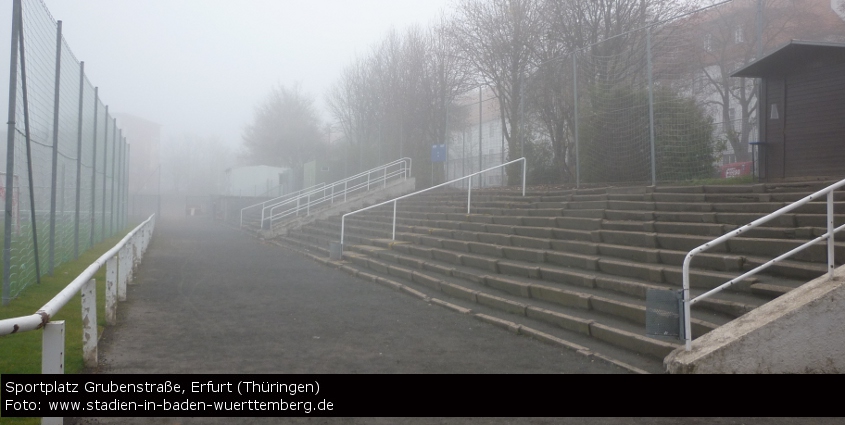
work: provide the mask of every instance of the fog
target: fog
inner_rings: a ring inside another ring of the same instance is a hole
[[[100,97],[114,112],[131,114],[162,125],[162,143],[187,134],[220,140],[227,146],[237,150],[244,127],[252,120],[254,108],[275,84],[293,85],[297,83],[314,98],[324,121],[331,120],[323,104],[323,94],[356,55],[365,53],[393,27],[400,29],[416,24],[428,25],[449,5],[449,0],[314,0],[310,1],[254,0],[228,1],[206,0],[43,0],[55,20],[63,20],[63,35],[77,59],[84,62],[87,78],[100,89]],[[0,98],[7,99],[12,0],[3,0],[0,11]]]

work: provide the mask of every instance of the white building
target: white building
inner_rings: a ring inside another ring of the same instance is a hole
[[[457,102],[467,109],[462,130],[452,132],[447,152],[447,180],[456,179],[503,163],[507,158],[507,145],[502,132],[502,122],[500,117],[498,100],[490,89],[481,91],[481,107],[479,111],[479,99],[478,92],[472,92]],[[500,170],[486,173],[483,177],[483,187],[501,186],[504,179],[505,171],[502,167]],[[474,179],[474,187],[479,183]]]
[[[290,191],[288,186],[290,185],[289,178],[290,169],[281,167],[275,167],[263,165],[257,165],[255,166],[246,166],[229,168],[225,172],[225,191],[224,195],[233,196],[251,196],[255,197],[268,196],[279,196]]]

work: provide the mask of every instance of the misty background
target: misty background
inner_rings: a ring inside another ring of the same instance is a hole
[[[353,2],[334,0],[300,2],[269,0],[218,1],[214,0],[42,0],[55,20],[63,21],[63,36],[78,60],[85,62],[85,75],[99,90],[100,99],[116,114],[128,114],[160,125],[160,138],[163,191],[180,190],[180,176],[186,173],[186,156],[207,156],[215,170],[205,170],[222,178],[223,169],[237,165],[245,129],[252,122],[257,108],[277,86],[298,87],[302,94],[313,99],[317,115],[323,123],[331,120],[323,95],[339,77],[341,70],[394,28],[428,24],[439,16],[450,0],[357,0]],[[8,81],[12,14],[12,1],[3,1],[0,8],[0,81]],[[8,86],[0,83],[0,98],[8,100]]]

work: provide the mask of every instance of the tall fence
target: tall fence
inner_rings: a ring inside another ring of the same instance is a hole
[[[76,59],[62,35],[62,21],[55,21],[41,0],[14,0],[10,70],[7,145],[0,191],[4,202],[3,259],[3,305],[7,303],[29,285],[40,281],[41,275],[51,275],[56,266],[74,258],[96,243],[113,235],[127,225],[127,172],[129,146],[98,92],[85,75],[84,64]]]
[[[511,101],[519,103],[518,126],[522,129],[516,152],[509,152],[501,132],[501,121],[496,100],[483,99],[484,115],[469,91],[465,105],[469,111],[465,127],[452,134],[447,168],[449,176],[458,176],[464,168],[473,171],[482,166],[491,166],[523,155],[528,157],[529,183],[614,184],[656,184],[719,177],[721,165],[736,162],[751,164],[754,160],[753,143],[757,141],[757,88],[755,79],[733,78],[728,75],[752,60],[758,48],[753,24],[755,8],[746,1],[722,4],[685,14],[673,19],[649,25],[644,23],[629,31],[615,30],[606,39],[578,48],[564,48],[533,59],[534,63],[518,84],[523,97]],[[484,184],[497,185],[492,176]],[[734,14],[744,18],[731,20]]]

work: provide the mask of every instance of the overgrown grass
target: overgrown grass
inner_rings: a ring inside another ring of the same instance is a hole
[[[52,276],[42,276],[40,284],[32,284],[6,306],[0,306],[0,319],[31,315],[56,295],[98,258],[114,246],[130,231],[137,225],[133,225],[109,239],[103,241],[80,255],[78,259],[56,267]],[[42,331],[31,331],[0,337],[0,385],[4,374],[41,374],[41,349]],[[78,292],[51,320],[65,320],[65,373],[70,374],[78,373],[84,369],[82,353],[82,333],[81,296]],[[105,275],[106,267],[102,266],[94,276],[97,285],[97,311],[98,335],[102,335],[105,325]],[[39,418],[3,418],[3,423],[29,424],[41,423]]]

